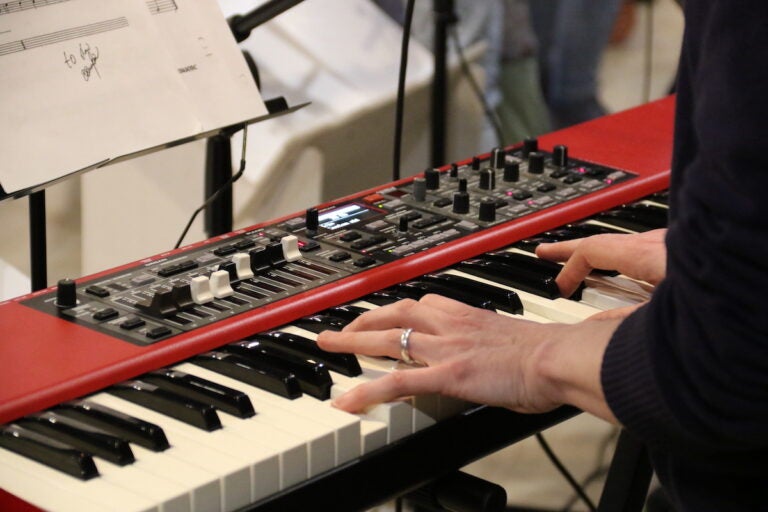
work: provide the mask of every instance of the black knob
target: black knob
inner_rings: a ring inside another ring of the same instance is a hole
[[[309,236],[315,236],[319,228],[319,213],[317,208],[310,208],[306,210],[305,220],[306,234]]]
[[[479,170],[481,161],[479,157],[475,156],[474,155],[471,162],[471,166],[472,170]]]
[[[412,194],[415,200],[419,202],[422,202],[426,200],[426,180],[423,178],[414,178],[412,185]]]
[[[538,151],[538,140],[535,138],[526,138],[523,142],[522,154],[526,158],[530,153]]]
[[[458,173],[459,167],[456,163],[452,163],[450,169],[449,173],[449,177],[453,179],[457,179],[458,177]]]
[[[453,200],[453,205],[452,210],[454,213],[465,214],[469,212],[469,195],[467,191],[467,179],[460,179],[459,184],[458,191],[454,193]]]
[[[439,188],[440,184],[440,173],[436,169],[430,168],[425,171],[424,176],[427,190],[435,190]]]
[[[568,150],[567,146],[563,145],[558,145],[554,147],[552,160],[554,165],[563,168],[568,166]]]
[[[408,230],[408,226],[409,222],[407,216],[403,215],[399,217],[398,231],[403,232],[407,232]]]
[[[503,178],[505,182],[517,182],[519,179],[519,162],[510,162],[505,165],[504,170],[504,178]]]
[[[480,203],[479,208],[479,220],[486,222],[492,222],[496,220],[496,201],[491,198],[483,198]]]
[[[493,190],[495,187],[495,171],[490,168],[485,168],[480,174],[479,188],[485,190]]]
[[[76,289],[76,284],[74,280],[66,278],[58,281],[56,300],[56,306],[63,309],[77,306]]]
[[[528,172],[532,174],[542,174],[544,170],[544,154],[539,152],[533,152],[529,154],[528,167]]]
[[[493,169],[499,170],[504,168],[506,157],[506,151],[502,148],[498,147],[493,149],[492,154],[491,161],[491,165]]]

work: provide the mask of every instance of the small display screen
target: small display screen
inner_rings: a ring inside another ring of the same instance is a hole
[[[345,228],[378,214],[379,213],[356,203],[352,203],[337,208],[333,208],[319,213],[319,225],[327,230],[332,231]]]

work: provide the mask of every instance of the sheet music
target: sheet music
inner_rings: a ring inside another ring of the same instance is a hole
[[[161,145],[266,114],[266,110],[247,67],[214,0],[19,0],[0,3],[0,117],[0,182],[7,193],[40,184],[103,161]]]

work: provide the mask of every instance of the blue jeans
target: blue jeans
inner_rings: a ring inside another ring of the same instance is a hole
[[[533,27],[539,41],[539,59],[545,96],[550,112],[553,127],[558,128],[588,120],[606,114],[597,97],[597,73],[602,53],[608,42],[622,0],[529,0]]]

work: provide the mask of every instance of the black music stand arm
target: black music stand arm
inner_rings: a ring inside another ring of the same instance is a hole
[[[434,12],[434,35],[433,42],[434,70],[431,101],[431,125],[432,130],[431,149],[431,167],[439,167],[446,163],[447,102],[447,58],[448,34],[449,26],[457,20],[454,11],[454,0],[434,0],[433,8]]]
[[[47,235],[45,190],[40,190],[29,195],[30,248],[31,290],[36,291],[47,288]]]
[[[230,181],[233,174],[231,151],[231,135],[238,130],[225,129],[222,133],[209,138],[207,142],[204,187],[204,198],[208,198]],[[233,16],[228,21],[231,30],[238,43],[247,39],[254,28],[268,21],[304,0],[271,0],[246,14]],[[220,191],[217,197],[206,207],[204,219],[204,229],[209,238],[233,231],[233,199],[232,186]],[[254,61],[248,52],[243,52],[245,58],[259,89],[260,83],[258,70]],[[269,113],[275,113],[268,105]]]

